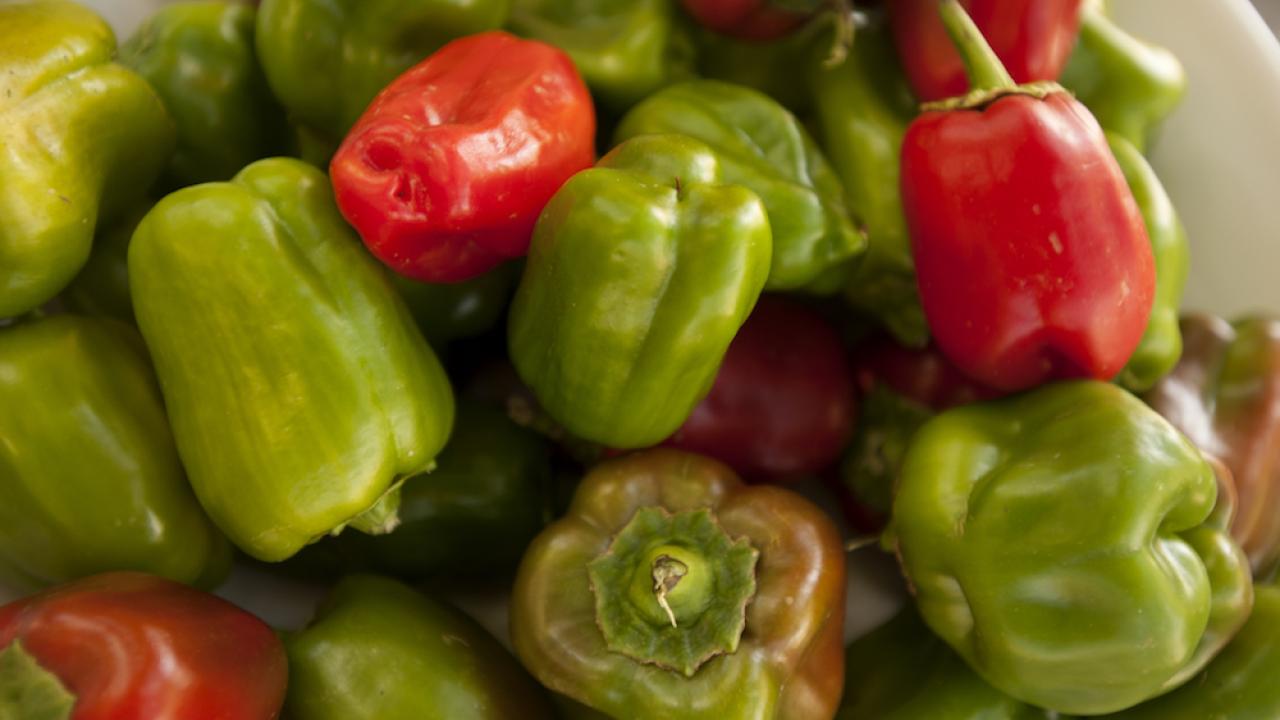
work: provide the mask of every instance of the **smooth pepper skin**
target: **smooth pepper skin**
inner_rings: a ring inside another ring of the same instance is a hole
[[[600,464],[583,480],[566,515],[542,533],[528,549],[517,577],[511,608],[511,633],[516,653],[544,686],[612,717],[642,719],[673,718],[749,718],[826,719],[834,716],[843,683],[842,632],[844,605],[844,554],[838,533],[823,511],[790,491],[773,486],[744,486],[726,466],[709,459],[668,448],[636,453]],[[655,575],[674,555],[686,571],[672,584],[665,575],[671,618],[658,606]],[[692,669],[666,669],[686,650],[705,660]],[[611,620],[629,618],[623,640],[613,644],[601,627],[620,633]],[[743,579],[730,572],[747,559],[754,559],[754,573]],[[708,634],[732,641],[708,650]]]
[[[744,40],[762,42],[778,39],[793,32],[822,7],[821,0],[794,0],[778,2],[773,0],[681,0],[682,7],[701,25],[724,35]]]
[[[393,580],[367,575],[345,577],[331,592],[308,627],[287,637],[289,684],[286,712],[294,720],[504,720],[509,718],[552,719],[548,698],[517,661],[491,636],[474,621],[453,607],[425,596]]]
[[[166,5],[150,17],[120,49],[120,62],[142,75],[160,95],[177,128],[177,145],[162,182],[171,187],[226,180],[252,161],[278,153],[286,147],[289,132],[284,111],[274,99],[257,60],[254,42],[256,11],[251,6],[235,2],[207,0]]]
[[[1019,83],[1057,80],[1072,53],[1080,23],[1082,0],[960,0],[1014,80]],[[962,58],[950,41],[938,11],[938,0],[888,0],[888,9],[898,53],[917,95],[926,102],[965,94],[970,88]]]
[[[1270,317],[1248,316],[1231,323],[1210,315],[1189,314],[1180,321],[1185,346],[1181,362],[1144,397],[1148,403],[1203,450],[1221,460],[1231,470],[1240,505],[1231,531],[1248,556],[1256,575],[1265,575],[1280,562],[1280,518],[1275,509],[1280,497],[1280,322]]]
[[[68,309],[80,314],[110,317],[134,325],[135,321],[130,293],[127,258],[129,244],[135,229],[154,204],[148,201],[137,205],[116,221],[101,229],[95,236],[89,259],[71,283],[59,297]]]
[[[1118,711],[1176,687],[1202,669],[1247,619],[1252,599],[1248,561],[1227,532],[1232,510],[1230,492],[1217,492],[1218,479],[1209,461],[1179,431],[1132,395],[1113,385],[1090,380],[1054,384],[1008,399],[952,409],[937,416],[915,434],[902,467],[888,535],[926,623],[993,686],[1020,700],[1065,713],[1094,714]]]
[[[1110,720],[1260,720],[1280,716],[1280,684],[1274,681],[1280,669],[1280,588],[1269,585],[1256,588],[1254,607],[1248,621],[1231,642],[1206,669],[1177,690],[1127,711],[1105,717]]]
[[[663,0],[513,0],[509,28],[519,35],[551,44],[569,54],[591,90],[591,94],[604,112],[619,113],[666,85],[691,75],[694,54],[690,39],[678,22],[674,2]]]
[[[510,356],[514,367],[549,415],[575,436],[616,448],[646,447],[664,440],[678,428],[711,387],[725,351],[757,300],[769,269],[770,223],[760,199],[745,186],[728,184],[720,154],[701,142],[680,135],[639,137],[617,147],[594,168],[575,175],[548,203],[538,224],[522,279],[510,311],[508,330]]]
[[[920,115],[907,130],[901,159],[901,187],[924,310],[936,343],[957,367],[980,383],[1006,392],[1026,389],[1054,379],[1081,377],[1110,380],[1122,370],[1147,329],[1155,291],[1153,251],[1139,209],[1099,125],[1081,104],[1059,88],[1014,86],[954,0],[940,5],[970,62],[985,74],[974,94]]]
[[[58,583],[113,569],[143,570],[179,581],[211,587],[224,579],[230,564],[230,546],[206,517],[187,484],[166,418],[161,396],[142,341],[135,329],[113,320],[62,315],[26,321],[0,331],[0,473],[0,575],[6,566],[29,584],[41,585]]]
[[[1189,266],[1189,245],[1186,232],[1168,195],[1155,172],[1136,147],[1119,135],[1108,133],[1108,142],[1139,207],[1152,248],[1156,276],[1155,292],[1151,314],[1144,334],[1118,379],[1122,385],[1134,392],[1147,391],[1177,364],[1182,351],[1182,344],[1178,315]]]
[[[1014,699],[991,687],[925,625],[914,608],[906,607],[885,624],[853,642],[846,651],[845,690],[836,720],[940,720],[1046,720],[1049,716],[1046,712]]]
[[[520,274],[521,267],[519,261],[511,261],[471,279],[458,283],[423,283],[392,273],[392,281],[397,291],[404,300],[424,336],[438,352],[454,340],[482,335],[496,325],[509,303]]]
[[[366,254],[335,208],[327,178],[311,165],[292,159],[267,159],[248,166],[230,182],[199,185],[170,194],[150,211],[136,232],[129,248],[129,272],[137,321],[154,360],[180,456],[203,507],[236,545],[259,560],[280,561],[315,539],[350,524],[367,532],[385,532],[395,525],[396,491],[401,480],[430,470],[449,433],[453,415],[452,393],[442,368],[378,264]]]
[[[0,317],[18,316],[50,300],[70,282],[88,259],[95,230],[138,202],[162,170],[174,145],[174,129],[162,103],[144,79],[112,60],[116,41],[108,25],[89,9],[65,0],[23,0],[0,5]]]
[[[554,505],[550,446],[543,437],[514,423],[503,412],[475,401],[460,401],[454,428],[432,474],[409,479],[401,488],[400,525],[388,535],[372,536],[362,533],[345,533],[304,548],[292,561],[298,571],[310,575],[332,575],[334,571],[383,573],[401,578],[417,580],[440,576],[478,578],[500,576],[514,570],[530,540],[551,520]]]
[[[123,718],[182,718],[186,720],[271,720],[277,717],[285,697],[287,672],[285,651],[272,629],[259,619],[220,598],[159,577],[135,572],[111,572],[87,578],[0,607],[0,670],[0,717],[69,720],[119,720]]]
[[[748,479],[777,480],[798,479],[825,469],[838,459],[852,432],[855,410],[853,390],[846,357],[839,335],[820,315],[796,301],[777,296],[762,297],[728,348],[709,393],[694,409],[682,427],[664,444],[717,458]]]
[[[1078,42],[1061,77],[1062,84],[1087,106],[1104,128],[1125,138],[1139,150],[1144,151],[1160,123],[1178,106],[1186,92],[1187,80],[1185,69],[1175,55],[1167,49],[1144,42],[1121,29],[1094,3],[1083,10]]]
[[[526,254],[535,222],[544,205],[569,177],[594,163],[595,114],[589,93],[568,55],[552,46],[492,31],[454,41],[402,75],[380,93],[343,142],[330,166],[337,203],[372,253],[398,273],[423,282],[459,282],[487,272],[502,262]]]
[[[916,103],[893,51],[892,41],[882,14],[872,14],[869,23],[857,30],[857,39],[845,61],[834,67],[827,67],[828,52],[822,43],[809,53],[806,68],[818,140],[842,182],[848,208],[859,227],[864,228],[868,239],[867,251],[854,262],[846,282],[845,297],[856,310],[875,319],[904,344],[917,347],[925,345],[929,335],[919,297],[901,193],[899,159],[907,126],[916,114]]]
[[[314,159],[326,161],[343,137],[382,89],[404,72],[453,39],[498,28],[507,18],[510,0],[263,0],[258,10],[255,42],[262,67],[272,91],[308,140],[319,146]]]
[[[841,283],[840,266],[866,249],[866,239],[850,221],[840,180],[808,133],[791,113],[766,95],[748,88],[712,80],[697,80],[670,86],[644,100],[624,117],[614,133],[619,142],[641,135],[667,133],[683,134],[701,140],[716,151],[726,181],[745,186],[759,196],[768,213],[773,237],[773,257],[767,285],[771,291],[811,287],[833,291]]]

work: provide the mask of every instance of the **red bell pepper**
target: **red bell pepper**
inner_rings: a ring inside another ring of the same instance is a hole
[[[494,31],[454,40],[395,80],[379,94],[349,133],[331,162],[330,171],[339,208],[373,254],[400,274],[423,282],[458,282],[480,275],[503,261],[526,254],[535,221],[548,200],[570,176],[594,163],[595,115],[589,92],[568,55],[550,45]]]
[[[78,720],[174,719],[191,720],[266,720],[277,717],[285,697],[287,666],[283,647],[271,628],[252,615],[219,598],[166,579],[135,572],[114,572],[86,578],[0,607],[0,717],[27,718],[45,717]]]
[[[925,315],[936,343],[960,370],[981,383],[1006,392],[1025,389],[1053,379],[1075,377],[1111,379],[1124,367],[1146,328],[1154,296],[1154,261],[1142,217],[1100,126],[1086,108],[1054,83],[1016,87],[957,0],[948,0],[939,7],[968,64],[976,89],[965,97],[927,106],[906,132],[901,159],[901,189]]]
[[[1058,79],[1074,47],[1079,25],[1082,0],[960,0],[1016,82],[1053,81]],[[921,101],[932,101],[964,94],[969,88],[964,62],[952,43],[938,13],[938,0],[890,0],[888,6],[895,43],[913,88]]]
[[[859,344],[854,353],[854,375],[859,398],[865,397],[877,385],[882,385],[894,393],[933,411],[938,412],[954,407],[996,397],[999,393],[976,383],[962,373],[932,344],[923,348],[906,348],[887,336],[878,336]]]
[[[699,24],[718,33],[743,40],[764,42],[782,37],[796,30],[815,14],[823,4],[823,0],[792,0],[788,3],[775,0],[681,0],[684,8]]]
[[[710,392],[695,408],[680,429],[665,444],[718,458],[749,479],[782,480],[816,472],[836,462],[849,438],[853,427],[854,397],[846,356],[838,334],[821,316],[795,301],[771,296],[762,297],[729,346]]]

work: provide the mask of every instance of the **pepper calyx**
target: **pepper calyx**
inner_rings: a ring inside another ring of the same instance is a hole
[[[16,640],[0,652],[0,717],[24,718],[30,720],[67,720],[70,716],[77,699],[63,684],[57,676],[44,668],[24,649],[20,641]]]

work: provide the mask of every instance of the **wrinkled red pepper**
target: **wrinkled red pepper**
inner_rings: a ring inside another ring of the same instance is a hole
[[[395,80],[380,93],[349,133],[331,162],[330,171],[338,205],[373,254],[402,275],[424,282],[456,282],[476,277],[505,260],[526,254],[535,221],[548,200],[571,175],[594,164],[595,116],[590,94],[568,55],[550,45],[494,31],[454,40]]]
[[[44,691],[59,684],[74,703],[71,720],[169,719],[196,720],[266,720],[277,717],[285,697],[287,666],[283,647],[271,628],[252,615],[219,598],[166,579],[133,571],[96,575],[0,607],[0,653],[7,671],[0,680],[0,705],[17,700],[16,717],[64,717]]]
[[[838,334],[819,314],[794,301],[775,296],[762,297],[730,345],[710,391],[666,445],[701,453],[723,461],[750,480],[780,480],[796,478],[825,469],[836,461],[849,438],[853,426],[854,396],[845,353]]]
[[[1124,366],[1146,329],[1154,294],[1154,261],[1142,217],[1098,123],[1084,106],[1055,84],[1015,86],[960,5],[950,0],[939,7],[969,66],[976,90],[965,97],[930,106],[908,127],[901,158],[901,188],[925,315],[938,346],[960,370],[981,383],[1004,392],[1025,389],[1053,379],[1073,377],[1112,379]]]
[[[718,33],[743,40],[763,42],[780,38],[796,30],[808,20],[823,5],[822,0],[793,0],[784,4],[773,0],[681,0],[683,7],[699,24]]]
[[[1082,0],[960,0],[1016,82],[1057,81],[1073,49],[1078,31]],[[952,43],[938,13],[938,0],[890,0],[888,7],[896,46],[913,88],[921,101],[933,101],[964,94],[969,88],[964,62]]]

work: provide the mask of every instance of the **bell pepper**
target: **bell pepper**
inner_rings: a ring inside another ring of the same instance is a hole
[[[778,480],[795,479],[824,470],[838,459],[852,431],[855,407],[847,360],[838,334],[819,314],[794,301],[771,295],[761,299],[729,346],[709,394],[696,406],[679,430],[663,444],[715,457],[749,479]]]
[[[806,67],[818,138],[842,184],[850,212],[869,240],[865,254],[856,261],[846,282],[845,297],[856,310],[875,319],[904,344],[923,347],[929,335],[919,297],[899,185],[899,158],[907,125],[916,113],[916,104],[894,52],[883,15],[870,15],[868,24],[858,29],[857,39],[848,57],[839,65],[828,67],[826,50],[811,52]]]
[[[430,468],[449,433],[453,414],[452,393],[442,368],[383,273],[339,216],[325,175],[303,161],[270,158],[250,164],[231,181],[190,187],[167,196],[148,213],[135,233],[128,252],[131,292],[138,323],[154,361],[180,456],[200,503],[233,542],[251,556],[268,561],[284,560],[306,544],[349,525],[366,532],[386,532],[395,525],[399,483]]]
[[[1061,77],[1062,84],[1090,109],[1104,128],[1125,138],[1139,150],[1144,151],[1158,125],[1178,106],[1186,92],[1187,74],[1176,56],[1166,49],[1145,42],[1120,29],[1095,3],[1083,9],[1078,43]]]
[[[358,575],[345,578],[331,592],[308,627],[286,637],[290,669],[286,711],[293,720],[434,720],[527,718],[533,720],[553,717],[545,693],[499,642],[464,614],[444,603],[429,598],[391,579]]]
[[[846,651],[845,691],[836,720],[940,720],[1047,720],[1047,713],[1012,698],[991,687],[925,625],[914,608],[906,607],[888,622],[853,642]]]
[[[822,290],[834,277],[837,283],[842,279],[842,264],[864,251],[866,240],[849,219],[841,183],[810,136],[794,116],[774,100],[754,90],[717,81],[701,80],[673,85],[647,98],[623,117],[614,134],[618,143],[643,134],[680,133],[700,140],[715,150],[727,182],[743,185],[758,195],[766,208],[773,237],[773,257],[766,288],[773,290],[787,290],[815,286]]]
[[[1223,461],[1230,469],[1239,498],[1239,509],[1231,532],[1247,554],[1256,575],[1266,575],[1280,563],[1280,516],[1275,509],[1280,497],[1280,465],[1276,462],[1280,445],[1280,321],[1262,316],[1245,317],[1231,323],[1214,316],[1191,314],[1180,321],[1185,353],[1175,369],[1144,396],[1148,403],[1203,450]]]
[[[718,33],[743,40],[762,42],[781,38],[795,31],[825,6],[825,0],[681,0],[681,5],[699,24]]]
[[[592,97],[609,113],[620,113],[665,85],[691,76],[694,54],[691,40],[677,21],[675,8],[668,0],[513,0],[509,28],[519,35],[551,44],[567,52],[590,88]]]
[[[135,324],[129,285],[127,261],[128,248],[134,231],[154,203],[144,202],[134,207],[117,221],[102,229],[95,236],[89,258],[72,282],[60,296],[67,308],[80,314],[110,317],[131,324]]]
[[[830,22],[819,19],[786,36],[771,42],[763,43],[737,39],[702,28],[695,29],[693,36],[696,49],[697,74],[702,77],[749,87],[770,96],[799,117],[808,117],[813,100],[806,84],[796,82],[796,68],[806,62],[814,47],[826,42],[830,29]]]
[[[283,703],[287,678],[286,657],[280,641],[266,623],[220,598],[159,577],[133,572],[116,572],[92,576],[0,607],[0,717],[29,720],[115,720],[127,718],[155,718],[269,720],[277,717]]]
[[[552,469],[549,444],[539,435],[517,425],[498,410],[474,401],[460,402],[453,432],[438,459],[437,467],[430,475],[408,479],[401,489],[400,524],[392,533],[375,537],[360,533],[345,533],[304,548],[291,562],[304,575],[333,577],[334,572],[378,572],[412,580],[444,575],[451,577],[488,577],[513,571],[529,542],[553,517]]]
[[[165,416],[164,406],[142,342],[136,331],[116,321],[62,315],[26,321],[0,331],[0,459],[0,563],[30,586],[57,583],[112,569],[140,569],[184,582],[212,586],[223,580],[230,566],[230,547],[206,517],[188,487]]]
[[[722,155],[698,140],[676,135],[639,137],[615,148],[594,168],[575,175],[551,198],[536,228],[525,270],[510,310],[508,332],[511,362],[548,414],[573,435],[615,448],[645,447],[660,442],[676,430],[711,387],[723,355],[759,296],[769,269],[770,223],[761,200],[745,186],[730,184]]]
[[[1026,389],[1056,378],[1083,377],[1110,380],[1122,370],[1142,337],[1152,310],[1155,285],[1153,254],[1141,213],[1099,126],[1085,108],[1057,86],[1015,86],[958,2],[947,0],[940,7],[975,77],[973,93],[936,106],[912,122],[903,145],[901,185],[925,316],[939,347],[958,368],[981,383],[1005,392]]]
[[[111,60],[117,46],[109,25],[90,10],[67,0],[17,0],[0,4],[0,149],[0,271],[0,317],[18,316],[41,305],[67,286],[88,259],[94,232],[140,200],[162,170],[174,145],[174,129],[160,100],[144,79]]]
[[[492,31],[454,41],[393,81],[372,103],[341,145],[330,167],[338,205],[372,253],[398,273],[423,282],[457,282],[480,275],[508,259],[525,255],[537,216],[552,195],[571,175],[593,164],[595,117],[589,94],[568,56],[552,46]]]
[[[252,6],[226,0],[198,0],[165,6],[150,17],[120,49],[120,62],[145,78],[159,94],[176,125],[177,145],[161,184],[173,188],[204,182],[228,180],[248,163],[286,149],[290,132],[283,111],[272,95],[256,57],[254,39],[256,12]]]
[[[255,39],[258,57],[271,89],[300,129],[302,141],[313,149],[305,155],[322,165],[377,94],[395,78],[453,39],[498,28],[505,22],[511,0],[263,0],[259,6]]]
[[[1256,588],[1254,608],[1248,621],[1231,642],[1208,667],[1177,690],[1127,711],[1106,717],[1110,720],[1203,720],[1207,718],[1235,719],[1280,717],[1280,685],[1275,682],[1276,673],[1280,671],[1280,588],[1269,585]]]
[[[1152,248],[1155,270],[1155,291],[1152,311],[1145,331],[1137,347],[1119,377],[1119,382],[1132,391],[1141,392],[1149,389],[1175,366],[1181,354],[1182,342],[1178,324],[1178,312],[1188,271],[1189,247],[1186,232],[1168,195],[1155,172],[1135,146],[1119,135],[1108,133],[1108,142],[1139,207]]]
[[[1082,0],[962,0],[962,4],[1015,82],[1056,81],[1072,52],[1080,22]],[[925,102],[963,95],[969,90],[966,62],[951,43],[938,11],[938,0],[889,0],[888,8],[897,49],[915,92]]]
[[[1133,396],[1113,385],[1090,380],[1054,384],[1008,399],[952,409],[937,416],[915,434],[903,464],[886,541],[894,548],[925,621],[991,685],[1022,701],[1065,713],[1098,714],[1120,710],[1176,687],[1201,670],[1237,631],[1249,614],[1252,598],[1248,561],[1227,532],[1233,508],[1230,493],[1217,491],[1218,482],[1229,483],[1181,433]]]
[[[423,283],[392,273],[392,283],[407,305],[424,337],[439,351],[454,340],[481,335],[496,325],[508,305],[521,271],[518,262],[508,262],[469,280],[458,283]]]
[[[843,686],[844,554],[839,534],[823,511],[798,495],[776,486],[744,486],[725,465],[676,450],[659,449],[636,453],[598,465],[580,484],[567,515],[544,531],[528,549],[517,576],[511,607],[512,640],[518,656],[544,686],[602,713],[639,720],[663,718],[746,718],[804,720],[833,717]]]

